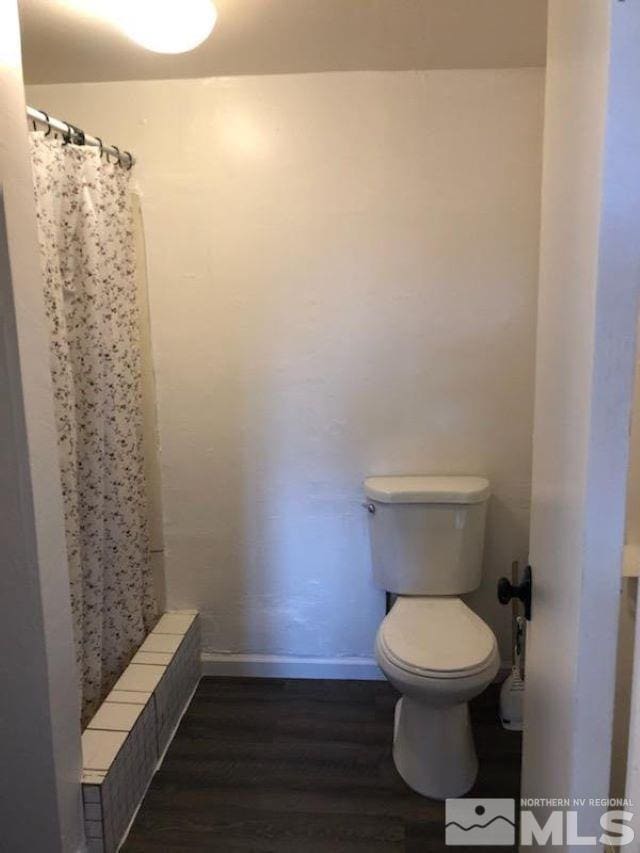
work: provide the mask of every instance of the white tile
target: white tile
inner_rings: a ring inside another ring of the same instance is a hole
[[[152,664],[168,666],[171,662],[173,658],[173,653],[138,651],[131,661],[132,664],[138,664],[147,665]],[[173,635],[163,635],[166,636],[173,637]]]
[[[155,633],[150,633],[140,648],[139,652],[150,652],[175,653],[182,642],[183,636],[179,635]]]
[[[102,811],[100,803],[84,803],[84,814],[85,820],[96,821],[102,821]]]
[[[196,617],[197,613],[174,612],[172,613],[165,613],[161,618],[152,633],[157,634],[180,634],[184,635],[186,633]]]
[[[127,736],[126,732],[85,729],[82,735],[83,768],[90,770],[101,770],[107,772]]]
[[[97,839],[101,839],[103,835],[103,829],[101,821],[93,821],[85,820],[84,827],[85,825],[85,831],[87,838]]]
[[[145,705],[150,701],[152,695],[152,691],[132,691],[116,690],[114,689],[106,698],[105,702],[111,702],[128,704]]]
[[[128,704],[109,702],[104,702],[89,724],[88,729],[110,730],[117,731],[130,731],[142,711],[144,706],[136,704]]]
[[[101,803],[101,790],[100,786],[104,780],[106,774],[88,771],[83,771],[82,776],[82,785],[83,799],[85,803]]]
[[[166,669],[165,666],[142,665],[130,664],[114,686],[114,690],[135,691],[143,691],[147,692],[155,689]]]

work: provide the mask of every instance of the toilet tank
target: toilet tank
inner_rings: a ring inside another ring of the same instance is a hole
[[[459,595],[476,589],[481,581],[486,509],[490,488],[488,480],[480,477],[385,476],[368,478],[364,483],[369,517],[370,538],[374,581],[379,587],[394,593],[406,595]]]

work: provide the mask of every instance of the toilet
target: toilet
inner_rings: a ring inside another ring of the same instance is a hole
[[[479,477],[385,476],[368,478],[364,483],[369,519],[373,575],[376,585],[398,597],[378,629],[375,651],[379,667],[401,696],[396,705],[393,738],[393,758],[398,771],[410,788],[427,797],[442,799],[462,796],[471,789],[477,776],[478,764],[469,717],[468,702],[485,690],[499,670],[499,654],[493,630],[458,597],[479,587],[481,579],[486,510],[490,489],[488,480]]]

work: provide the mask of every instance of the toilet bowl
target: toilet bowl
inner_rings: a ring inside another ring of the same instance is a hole
[[[497,644],[492,630],[457,597],[421,597],[399,597],[379,628],[376,640],[376,656],[383,673],[401,695],[396,705],[393,744],[394,762],[400,774],[409,786],[425,796],[438,799],[461,796],[468,792],[475,782],[478,765],[469,718],[468,702],[485,690],[497,673],[499,666]]]
[[[485,478],[473,476],[394,476],[370,477],[364,483],[369,523],[373,579],[382,590],[397,595],[395,603],[381,624],[376,637],[376,656],[383,673],[402,695],[396,706],[392,753],[397,769],[408,785],[421,794],[438,799],[462,796],[473,786],[478,768],[467,703],[486,688],[498,672],[499,662],[496,640],[490,628],[458,596],[478,588],[481,582],[485,519],[491,484]]]

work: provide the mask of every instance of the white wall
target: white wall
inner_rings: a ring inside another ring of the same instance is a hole
[[[0,3],[0,238],[0,650],[0,849],[17,853],[79,851],[83,843],[80,780],[80,713],[73,645],[62,506],[48,354],[48,338],[38,257],[33,190],[28,152],[21,69],[17,5],[12,1]]]
[[[169,606],[201,609],[205,650],[335,658],[371,656],[374,635],[384,610],[384,595],[371,583],[365,513],[360,505],[362,479],[371,473],[485,473],[493,483],[483,587],[472,600],[501,637],[503,656],[509,655],[509,613],[495,601],[495,579],[527,555],[534,331],[537,270],[543,72],[539,69],[516,70],[354,73],[30,87],[30,102],[136,152],[146,225],[153,341],[157,373]]]

